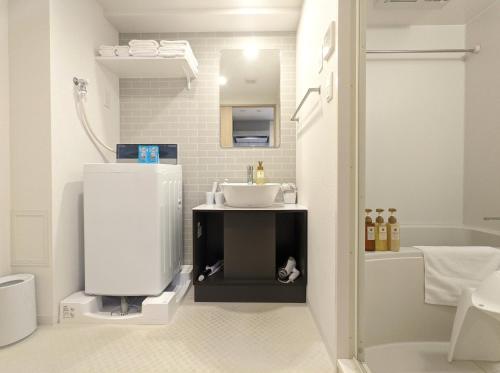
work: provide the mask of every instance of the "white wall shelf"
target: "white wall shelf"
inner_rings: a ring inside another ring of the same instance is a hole
[[[191,80],[196,79],[197,74],[185,58],[180,57],[176,58],[150,57],[105,57],[97,56],[96,61],[114,73],[120,78],[185,78],[189,90]]]

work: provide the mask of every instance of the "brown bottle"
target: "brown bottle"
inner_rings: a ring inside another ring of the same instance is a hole
[[[365,251],[375,251],[375,225],[370,215],[372,211],[371,209],[365,209],[366,216],[365,219]]]

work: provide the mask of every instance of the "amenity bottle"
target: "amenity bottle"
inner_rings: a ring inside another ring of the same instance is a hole
[[[388,250],[395,251],[395,252],[400,251],[400,226],[395,215],[394,215],[397,210],[394,208],[389,208],[390,216],[388,219],[387,227],[388,243]]]
[[[375,251],[375,225],[370,215],[372,211],[371,209],[365,209],[366,216],[365,219],[365,251]]]
[[[256,184],[260,185],[265,184],[265,177],[264,172],[263,161],[258,161],[258,165],[256,171]]]
[[[375,209],[378,214],[375,223],[375,251],[387,251],[387,227],[381,214],[384,212],[384,209]]]

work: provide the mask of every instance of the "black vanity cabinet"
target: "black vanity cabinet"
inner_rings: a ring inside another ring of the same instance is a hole
[[[237,209],[202,205],[193,210],[193,266],[195,301],[202,302],[293,302],[298,303],[306,301],[307,268],[307,209],[297,205],[285,205],[281,207],[262,209]],[[281,284],[277,276],[278,268],[283,266],[290,256],[294,257],[301,274],[293,283]],[[212,265],[220,259],[224,259],[224,269],[200,282],[197,278],[207,265]]]

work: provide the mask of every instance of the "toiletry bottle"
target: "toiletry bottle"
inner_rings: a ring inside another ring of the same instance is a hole
[[[394,208],[389,208],[390,216],[388,219],[387,227],[388,241],[388,249],[396,252],[400,250],[400,226],[397,219],[394,215],[397,210]]]
[[[381,214],[385,210],[380,208],[375,210],[378,214],[375,224],[375,250],[378,251],[387,251],[387,227]]]
[[[372,211],[371,209],[365,209],[366,214],[365,221],[365,251],[375,251],[375,225],[370,215]]]
[[[256,184],[264,184],[265,182],[264,169],[263,165],[263,161],[258,161],[258,165],[256,171]]]

